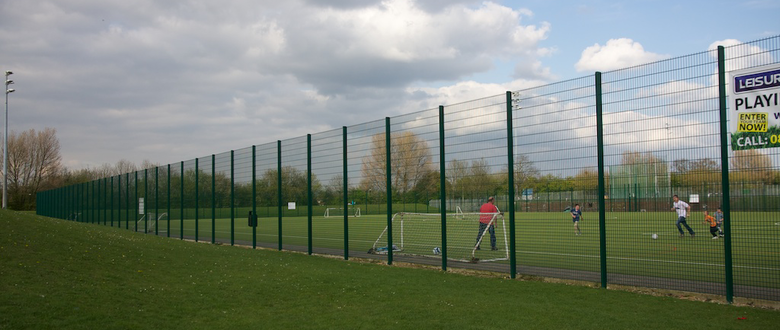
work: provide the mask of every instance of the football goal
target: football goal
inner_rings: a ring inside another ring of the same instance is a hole
[[[325,218],[332,217],[343,217],[344,213],[344,208],[326,208],[324,215]],[[361,217],[361,215],[360,208],[355,207],[357,208],[348,208],[347,211],[348,216],[355,217]]]
[[[162,213],[158,215],[152,212],[148,212],[142,216],[137,222],[137,228],[142,229],[145,233],[155,232],[155,227],[158,221],[163,220],[167,220],[168,215],[167,212]]]
[[[509,260],[508,233],[504,217],[499,213],[457,213],[447,217],[447,259],[465,262],[483,262]],[[441,215],[425,213],[395,213],[392,219],[393,244],[392,249],[394,254],[432,257],[441,257],[442,250],[441,237]],[[378,254],[386,254],[388,249],[387,242],[388,227],[386,226],[374,243],[369,253]],[[480,226],[481,222],[492,224],[495,235],[491,235],[491,226]],[[494,239],[495,247],[491,244]]]

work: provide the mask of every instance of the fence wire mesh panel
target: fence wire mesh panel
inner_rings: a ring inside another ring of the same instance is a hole
[[[166,165],[155,167],[155,188],[156,192],[154,196],[155,200],[156,226],[156,232],[158,235],[167,237],[170,229],[170,215],[168,211],[169,205],[168,170],[168,166]]]
[[[212,157],[209,156],[198,158],[198,205],[197,209],[199,222],[199,227],[198,236],[200,240],[207,241],[211,241],[213,232],[212,231],[212,217],[213,213],[212,206]]]
[[[445,159],[444,170],[446,197],[447,259],[459,261],[473,261],[481,268],[504,272],[508,271],[509,243],[509,229],[508,216],[494,213],[508,211],[508,190],[506,185],[508,176],[507,119],[506,97],[501,95],[445,106],[444,111],[444,131]],[[441,205],[441,200],[437,197],[432,200],[431,207],[438,209]],[[438,149],[436,165],[440,166]]]
[[[608,175],[606,221],[608,282],[614,283],[725,294],[724,243],[716,234],[710,235],[709,225],[703,224],[706,212],[714,212],[720,204],[720,156],[719,106],[717,76],[717,52],[711,51],[605,73],[603,79],[604,161]],[[681,202],[674,201],[673,195],[678,195]]]
[[[313,203],[312,222],[312,240],[314,252],[338,255],[343,255],[344,243],[344,218],[345,212],[350,221],[359,221],[362,216],[360,206],[350,200],[346,209],[344,203],[343,146],[343,139],[342,128],[317,134],[313,134],[311,138],[311,154]]]
[[[182,187],[183,179],[181,169],[181,163],[178,162],[170,164],[170,188],[168,192],[170,196],[169,212],[168,217],[170,221],[169,237],[174,238],[179,238],[182,236],[183,220],[183,214],[182,210],[183,202]]]
[[[599,239],[597,143],[594,78],[590,76],[519,91],[513,93],[514,170],[517,218],[516,223],[518,273],[525,274],[595,281],[600,279]]]
[[[735,94],[744,87],[738,75],[772,72],[780,61],[780,35],[743,44],[729,43],[709,51],[426,110],[319,133],[93,180],[37,193],[38,214],[74,221],[178,238],[359,257],[488,270],[532,275],[725,295],[730,303],[733,296],[780,301],[780,148],[780,129],[777,90],[758,97]],[[724,129],[744,124],[755,129]],[[756,118],[767,118],[762,127]]]
[[[438,208],[431,209],[428,205],[431,200],[439,198],[439,109],[430,109],[391,118],[391,147],[390,156],[391,160],[392,196],[393,245],[397,255],[396,260],[420,263],[440,264],[442,244],[441,237],[442,219]],[[382,153],[376,148],[370,157],[374,158],[374,154]]]
[[[230,203],[231,191],[231,165],[230,152],[226,152],[215,155],[215,162],[214,166],[215,172],[213,180],[214,186],[214,197],[213,195],[215,214],[215,241],[229,244],[231,239],[231,228],[235,228],[235,223],[231,223],[231,207]]]
[[[780,205],[780,148],[767,148],[760,144],[749,146],[744,141],[751,133],[739,132],[731,136],[729,152],[730,172],[730,207],[731,211],[730,228],[732,240],[734,291],[735,296],[776,300],[780,300],[780,218],[778,214]],[[770,64],[780,63],[780,37],[773,37],[749,43],[724,47],[726,71],[749,69]],[[767,127],[767,133],[776,136],[780,133],[780,126]],[[738,113],[767,111],[755,106],[754,110],[736,109]],[[726,90],[734,88],[732,81],[727,80]],[[774,104],[776,109],[778,94],[774,93]],[[780,113],[769,113],[774,119]],[[729,110],[730,115],[737,112]],[[728,102],[730,107],[735,102]],[[754,101],[747,100],[748,105]],[[739,120],[733,117],[728,120]]]
[[[250,214],[252,207],[253,194],[252,189],[253,184],[252,177],[252,170],[254,166],[252,162],[252,147],[236,150],[234,153],[234,204],[236,217],[234,239],[234,244],[248,245],[252,245],[252,223],[250,220]]]
[[[304,136],[282,141],[281,147],[282,163],[281,177],[283,216],[282,241],[284,245],[284,249],[300,251],[307,251],[308,241],[307,197],[308,192],[307,175],[307,138]],[[317,178],[312,177],[313,181]]]
[[[190,160],[184,161],[184,195],[182,199],[184,206],[183,235],[185,239],[196,239],[196,230],[200,225],[200,219],[197,218],[196,205],[196,174],[195,165],[196,161],[194,159]]]
[[[362,216],[349,222],[349,247],[353,256],[371,256],[366,253],[376,245],[383,247],[388,246],[386,241],[377,242],[387,224],[386,220],[385,169],[385,120],[379,120],[371,122],[347,127],[348,170],[349,200],[354,200],[361,209]]]
[[[278,152],[277,143],[269,143],[256,146],[256,158],[254,163],[256,174],[256,192],[258,220],[257,229],[257,241],[259,246],[277,248],[279,240],[279,216],[278,207],[281,202],[282,210],[287,210],[287,204],[283,198],[280,202],[278,195]],[[250,149],[249,161],[252,162]],[[250,170],[250,181],[251,179],[251,168]],[[282,242],[287,243],[283,238]],[[284,188],[284,182],[281,187]],[[305,189],[305,185],[301,189]]]

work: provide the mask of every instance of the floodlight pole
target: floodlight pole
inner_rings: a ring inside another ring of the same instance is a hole
[[[2,209],[7,209],[7,160],[8,138],[8,94],[13,92],[16,90],[7,88],[9,85],[13,84],[13,81],[7,78],[14,73],[10,71],[5,71],[5,78],[6,76],[5,84],[6,88],[5,95],[5,120],[4,137],[3,160],[3,174],[4,180],[2,194]]]

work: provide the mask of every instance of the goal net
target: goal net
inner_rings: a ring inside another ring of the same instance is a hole
[[[481,262],[509,260],[508,237],[505,220],[501,213],[457,213],[447,216],[447,258],[454,261],[471,262]],[[441,215],[425,213],[396,213],[391,220],[393,225],[393,244],[392,248],[395,254],[423,256],[428,257],[441,257]],[[385,254],[389,248],[387,244],[387,235],[388,229],[386,226],[372,246],[368,253]]]
[[[326,208],[324,215],[325,218],[332,217],[343,217],[345,208]],[[361,215],[360,208],[355,207],[357,208],[348,208],[347,211],[348,216],[355,217],[361,217]]]
[[[148,212],[142,216],[137,222],[137,227],[147,233],[154,232],[156,227],[157,222],[161,220],[167,220],[168,215],[167,212],[162,213],[158,215],[158,214],[152,212]]]

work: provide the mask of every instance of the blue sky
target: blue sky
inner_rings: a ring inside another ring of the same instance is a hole
[[[704,51],[717,42],[731,39],[744,42],[780,34],[780,1],[573,1],[365,0],[215,1],[191,0],[173,2],[154,0],[8,0],[0,3],[0,68],[14,72],[16,92],[10,96],[11,130],[56,128],[65,165],[72,170],[125,160],[140,164],[142,160],[165,164],[303,135],[496,94],[656,60]]]

